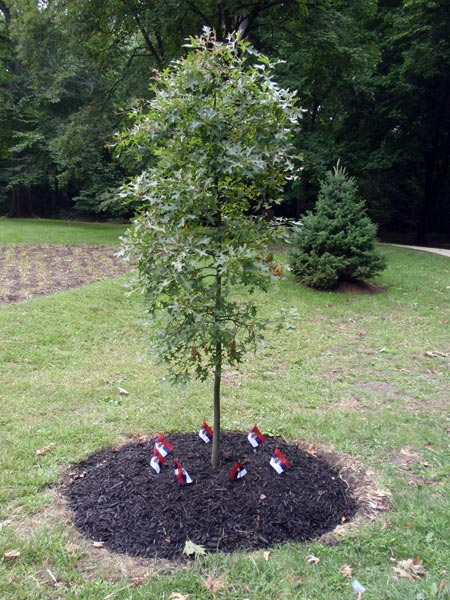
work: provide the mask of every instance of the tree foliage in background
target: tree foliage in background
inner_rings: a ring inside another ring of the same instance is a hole
[[[3,90],[4,103],[0,107],[0,119],[8,122],[8,129],[0,131],[2,153],[0,158],[5,168],[0,170],[0,179],[11,196],[9,216],[32,216],[31,196],[43,214],[54,214],[75,198],[81,189],[87,191],[99,188],[105,181],[114,188],[118,186],[123,176],[119,169],[113,172],[110,155],[105,147],[106,139],[118,125],[106,96],[111,70],[102,69],[90,59],[87,50],[76,37],[70,23],[69,14],[58,2],[40,3],[18,1],[7,3],[11,6],[6,12],[4,4],[0,17],[9,54],[3,54],[8,80]]]
[[[148,73],[154,67],[161,69],[183,53],[183,43],[188,36],[198,34],[206,23],[215,27],[221,39],[239,27],[247,34],[255,27],[261,14],[272,13],[283,5],[297,6],[297,0],[286,1],[276,0],[237,2],[230,0],[198,0],[181,3],[175,0],[142,2],[135,0],[111,0],[105,3],[82,0],[1,0],[0,5],[0,101],[0,121],[4,126],[0,131],[0,210],[12,216],[33,216],[35,208],[40,215],[55,215],[65,212],[88,214],[130,211],[113,202],[114,191],[127,176],[136,174],[136,166],[128,162],[119,164],[110,153],[110,144],[114,132],[120,128],[129,108],[148,96]]]
[[[113,188],[140,170],[140,163],[116,160],[110,151],[112,133],[125,126],[128,109],[149,98],[147,86],[149,69],[164,67],[184,53],[183,42],[188,35],[198,35],[205,24],[217,31],[218,40],[237,30],[265,55],[286,61],[277,67],[276,78],[282,86],[298,90],[300,104],[307,109],[296,148],[305,155],[303,177],[289,189],[284,215],[295,216],[313,207],[323,175],[341,157],[366,198],[369,213],[386,239],[433,241],[432,234],[450,235],[450,42],[450,5],[447,0],[321,0],[313,3],[306,0],[147,0],[109,0],[105,3],[86,0],[0,0],[0,212],[15,214],[55,215],[68,211],[94,214],[122,207],[104,201],[113,197]]]
[[[375,249],[376,235],[376,227],[366,214],[364,201],[357,198],[357,188],[355,179],[348,176],[344,168],[338,165],[327,174],[321,185],[318,199],[314,213],[310,212],[302,219],[302,226],[294,237],[290,260],[291,269],[299,281],[310,287],[320,289],[334,289],[340,281],[364,280],[372,277],[385,268],[384,259]]]
[[[135,112],[135,125],[121,140],[120,147],[128,151],[145,147],[153,154],[154,162],[123,191],[123,195],[139,200],[143,210],[124,241],[124,254],[139,266],[136,286],[145,296],[153,321],[153,344],[160,359],[171,365],[171,374],[175,380],[183,380],[192,373],[202,380],[214,372],[214,434],[212,464],[218,465],[220,436],[220,389],[223,364],[239,364],[245,352],[256,343],[260,330],[256,306],[249,298],[255,288],[266,290],[274,278],[266,248],[271,234],[265,212],[280,198],[286,179],[295,169],[291,156],[292,130],[302,112],[295,107],[295,95],[279,86],[271,79],[271,62],[238,36],[232,36],[224,43],[219,43],[208,29],[201,38],[191,38],[188,55],[158,74],[152,87],[153,98],[143,109]],[[245,290],[245,299],[238,295]]]
[[[255,33],[265,52],[284,61],[277,67],[276,76],[282,85],[298,90],[299,100],[303,108],[307,109],[302,122],[302,134],[297,141],[299,150],[304,154],[304,167],[301,177],[291,192],[293,215],[297,216],[314,206],[321,180],[326,172],[335,163],[337,155],[346,158],[347,134],[344,127],[346,115],[356,96],[365,93],[379,61],[379,51],[376,35],[370,28],[370,23],[377,11],[377,0],[356,0],[350,3],[346,0],[323,0],[316,3],[306,3],[300,11],[286,13],[276,21],[266,21],[266,27],[258,29]]]
[[[423,243],[432,242],[431,232],[450,235],[450,5],[447,0],[381,0],[374,18],[368,24],[377,35],[380,60],[364,91],[355,95],[346,107],[343,128],[346,151],[339,154],[358,176],[360,188],[367,199],[371,214],[385,231],[409,235],[409,239]]]

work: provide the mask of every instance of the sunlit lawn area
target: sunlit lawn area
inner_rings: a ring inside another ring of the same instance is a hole
[[[311,291],[296,284],[288,273],[277,289],[260,297],[261,313],[276,323],[280,310],[295,308],[300,315],[294,327],[277,334],[270,330],[258,353],[248,356],[240,371],[227,371],[223,402],[223,427],[247,430],[256,422],[267,433],[280,433],[289,441],[302,440],[327,446],[348,454],[371,470],[381,489],[391,491],[392,512],[379,511],[379,518],[347,532],[338,545],[291,544],[264,552],[215,555],[177,567],[152,561],[138,562],[112,556],[81,537],[61,510],[54,489],[64,471],[98,449],[142,433],[193,431],[212,414],[212,382],[175,387],[166,383],[163,372],[145,352],[146,320],[141,298],[125,295],[126,275],[28,301],[0,305],[0,599],[82,598],[87,599],[190,598],[339,600],[356,599],[351,580],[358,579],[366,589],[362,600],[422,600],[450,598],[450,421],[449,417],[450,297],[450,258],[382,245],[389,266],[376,282],[386,288],[385,294],[363,295]],[[117,244],[122,226],[0,220],[0,243]],[[422,561],[418,575],[400,564],[416,556]],[[16,550],[16,557],[6,558],[4,554]],[[36,451],[51,445],[48,451],[38,455]],[[307,562],[311,554],[321,561]]]

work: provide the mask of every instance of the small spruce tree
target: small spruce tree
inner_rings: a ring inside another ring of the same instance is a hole
[[[367,215],[364,201],[358,198],[356,181],[339,164],[327,174],[321,184],[315,211],[307,213],[302,220],[302,227],[294,233],[293,248],[290,254],[290,266],[298,281],[310,287],[320,289],[333,289],[342,281],[368,280],[385,268],[384,258],[375,250],[376,234],[376,226]]]

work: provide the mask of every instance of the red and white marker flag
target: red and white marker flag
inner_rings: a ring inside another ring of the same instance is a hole
[[[165,457],[173,451],[174,447],[162,434],[159,434],[157,438],[158,441],[155,443],[155,447],[158,451],[162,457]]]
[[[278,474],[282,474],[289,467],[289,463],[287,459],[281,451],[276,447],[270,460],[270,465],[276,470]]]
[[[265,437],[258,428],[256,424],[255,424],[250,433],[248,434],[247,438],[248,440],[254,448],[256,448],[260,445],[265,442]]]
[[[241,478],[245,476],[247,472],[244,466],[241,462],[242,461],[238,461],[235,465],[230,476],[232,480],[236,480]]]
[[[213,431],[205,421],[203,421],[201,427],[199,431],[199,436],[205,443],[209,443],[211,440],[213,436]]]
[[[184,468],[183,469],[181,465],[178,461],[174,460],[175,468],[175,474],[178,478],[180,485],[184,486],[192,483],[192,479]]]
[[[150,461],[150,464],[153,469],[159,474],[165,461],[164,462],[164,458],[160,453],[156,447],[154,447],[153,452],[153,456]]]

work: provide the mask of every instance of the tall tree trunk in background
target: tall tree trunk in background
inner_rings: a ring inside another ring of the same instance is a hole
[[[432,218],[433,208],[435,201],[434,166],[435,168],[434,153],[432,152],[425,153],[425,179],[423,193],[423,200],[419,215],[419,220],[417,226],[417,243],[422,244],[427,244],[428,240],[428,235],[430,228],[430,223]]]
[[[30,218],[35,217],[32,207],[32,201],[31,190],[29,186],[19,185],[12,190],[11,202],[7,217],[12,218]]]
[[[441,221],[446,219],[448,215],[448,210],[445,205],[449,202],[445,197],[448,186],[448,182],[449,178],[448,171],[450,163],[450,136],[444,132],[443,136],[439,133],[436,137],[438,138],[432,149],[425,154],[425,177],[423,198],[423,202],[420,213],[417,231],[417,242],[423,244],[428,243],[429,233],[433,231],[437,232],[441,231],[445,231],[445,223]]]

